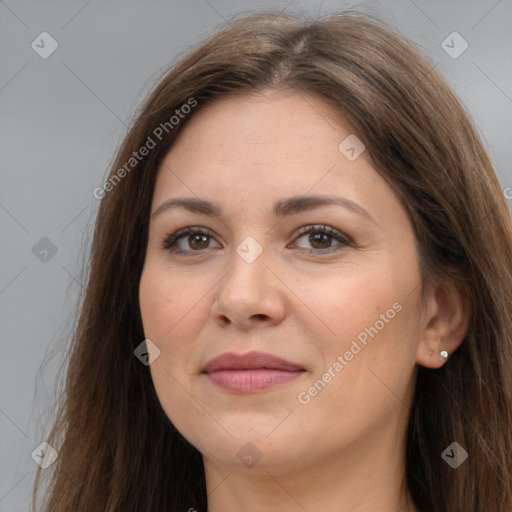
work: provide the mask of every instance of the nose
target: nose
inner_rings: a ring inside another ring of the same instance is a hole
[[[216,322],[223,327],[232,324],[243,330],[248,330],[258,325],[267,326],[276,325],[282,321],[286,312],[285,292],[286,288],[276,276],[278,272],[272,268],[273,264],[270,257],[265,250],[253,261],[247,260],[234,250],[229,263],[230,269],[220,282],[212,306],[212,314]]]

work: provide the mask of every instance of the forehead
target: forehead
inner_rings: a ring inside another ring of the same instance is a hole
[[[310,194],[341,195],[350,200],[361,204],[376,218],[389,218],[405,227],[408,223],[405,212],[394,192],[385,181],[373,168],[365,150],[354,160],[348,159],[339,147],[347,138],[356,136],[336,107],[319,96],[272,90],[257,94],[232,96],[214,101],[195,114],[181,131],[159,168],[153,200],[152,211],[171,197],[196,197],[223,204],[229,218],[236,218],[242,210],[247,214],[271,214],[272,205],[286,197]]]
[[[234,150],[240,147],[249,152],[246,156],[264,158],[266,153],[260,150],[259,145],[264,145],[266,151],[290,148],[294,153],[282,155],[292,158],[294,154],[309,154],[311,147],[321,144],[323,150],[330,144],[333,150],[337,150],[339,135],[352,132],[341,114],[334,106],[319,96],[283,90],[270,90],[265,92],[232,96],[212,102],[194,116],[179,135],[177,144],[185,139],[194,146],[209,149],[215,149],[216,155],[221,155],[230,160],[234,155]],[[195,141],[187,137],[192,130]]]
[[[224,186],[240,181],[264,179],[267,184],[296,181],[306,186],[305,179],[313,183],[329,171],[341,157],[338,146],[352,131],[336,108],[319,96],[272,90],[256,94],[236,95],[213,101],[194,115],[180,133],[163,162],[159,174],[174,173],[180,176],[185,170],[189,181],[211,181]],[[368,164],[362,154],[358,166]]]

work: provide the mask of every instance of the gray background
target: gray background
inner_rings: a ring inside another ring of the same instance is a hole
[[[0,512],[27,511],[36,466],[30,454],[44,440],[52,414],[56,385],[62,373],[74,311],[82,284],[80,274],[82,259],[86,257],[98,201],[93,196],[94,188],[101,185],[134,110],[166,67],[234,14],[272,7],[316,14],[353,6],[381,16],[419,44],[454,88],[476,122],[493,161],[506,197],[512,205],[511,137],[512,129],[512,0],[452,1],[396,0],[355,3],[319,1],[231,2],[226,0],[158,1],[54,1],[48,2],[0,0],[0,150],[2,181],[0,200],[0,220],[3,239],[0,274],[1,327],[0,392]],[[457,58],[450,57],[440,43],[455,30],[467,41],[469,48]],[[58,49],[46,59],[41,58],[30,45],[43,32],[48,32],[58,43]],[[48,241],[39,242],[44,236],[51,240],[58,252],[41,253]]]

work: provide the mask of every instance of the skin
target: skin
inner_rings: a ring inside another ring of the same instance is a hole
[[[413,226],[395,193],[372,167],[367,150],[351,162],[337,147],[353,131],[340,114],[319,97],[269,89],[257,94],[234,96],[215,101],[196,114],[184,128],[160,167],[150,212],[154,212],[168,198],[197,197],[219,203],[223,214],[212,217],[182,209],[168,209],[151,218],[146,258],[140,283],[139,298],[145,334],[161,351],[149,367],[161,405],[177,429],[203,454],[210,512],[287,510],[291,511],[416,511],[405,486],[404,452],[406,428],[418,363],[434,370],[445,364],[438,351],[455,351],[467,330],[467,305],[462,292],[448,280],[438,282],[420,309],[420,277]],[[210,359],[226,352],[245,353],[254,350],[271,353],[302,366],[306,371],[296,379],[261,392],[238,395],[215,386],[200,370]],[[361,205],[374,220],[337,205],[324,206],[280,218],[273,217],[272,204],[286,197],[312,195],[342,196]],[[367,343],[349,362],[344,356],[360,333],[377,322],[397,302],[402,308]],[[188,254],[172,253],[162,245],[169,235],[191,225],[209,229],[210,238],[181,237],[178,247]],[[313,238],[296,230],[309,225],[329,225],[354,241],[346,246],[334,237]],[[235,249],[250,235],[264,251],[250,264]],[[298,395],[308,390],[331,367],[331,379],[307,404],[299,402]],[[250,468],[236,454],[248,443],[244,450],[260,459]],[[346,363],[338,373],[332,367],[340,355]]]

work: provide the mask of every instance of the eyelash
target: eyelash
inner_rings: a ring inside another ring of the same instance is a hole
[[[295,240],[306,234],[313,233],[322,233],[330,236],[337,240],[340,244],[336,246],[323,249],[309,249],[299,248],[301,252],[308,254],[324,254],[341,251],[348,246],[353,246],[353,242],[350,238],[339,231],[329,226],[323,225],[310,225],[301,227],[297,232]],[[208,249],[184,251],[176,248],[176,243],[183,237],[193,234],[202,234],[214,238],[209,229],[198,227],[188,227],[177,231],[164,239],[163,244],[163,249],[167,250],[173,254],[183,255],[188,256],[192,253],[201,254]]]

